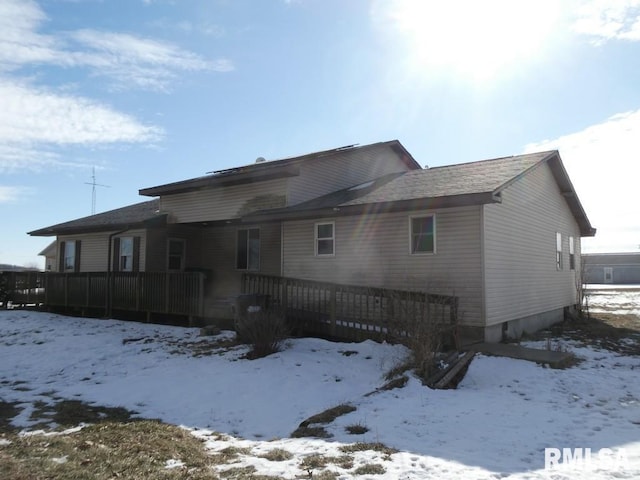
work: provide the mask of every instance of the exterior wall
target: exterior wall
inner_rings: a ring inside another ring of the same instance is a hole
[[[585,271],[585,282],[591,284],[602,284],[606,283],[619,284],[640,284],[640,253],[628,253],[626,254],[585,254],[582,258]],[[611,279],[605,279],[605,268],[610,269]]]
[[[167,227],[150,229],[148,232],[146,255],[147,261],[146,265],[147,271],[151,271],[162,272],[167,270],[168,254],[167,250],[169,239],[181,239],[185,241],[185,270],[201,269],[201,244],[202,228],[183,225],[168,225]]]
[[[206,287],[206,305],[207,317],[232,318],[233,314],[231,308],[236,298],[241,292],[241,278],[244,271],[236,269],[236,247],[237,231],[241,229],[254,228],[260,228],[260,267],[257,272],[264,274],[275,275],[281,275],[281,231],[280,224],[270,223],[271,224],[212,227],[202,229],[200,266],[211,270]]]
[[[359,184],[391,173],[407,171],[408,167],[403,163],[395,152],[388,147],[383,149],[357,150],[350,152],[341,152],[339,157],[334,157],[319,159],[301,164],[300,176],[288,178],[288,198],[290,206],[345,188]]]
[[[108,251],[109,235],[114,232],[62,236],[58,237],[57,242],[55,265],[55,272],[59,267],[60,241],[81,240],[80,257],[80,272],[99,272],[108,271]],[[140,255],[139,259],[140,271],[145,271],[146,253],[146,230],[132,230],[116,235],[120,237],[131,236],[136,236],[140,237]]]
[[[470,207],[403,213],[340,217],[322,220],[322,222],[335,221],[335,255],[330,257],[315,257],[314,235],[315,221],[311,220],[284,222],[283,227],[283,275],[296,278],[359,285],[363,285],[410,290],[417,290],[456,296],[460,298],[460,321],[466,325],[481,325],[482,271],[481,266],[480,223],[480,207]],[[410,255],[409,218],[414,215],[436,214],[436,254]]]
[[[489,326],[559,310],[577,302],[576,280],[579,276],[580,266],[580,237],[579,228],[567,205],[547,164],[543,164],[502,191],[502,203],[484,205],[484,254],[486,297],[486,324]],[[556,268],[556,232],[562,233],[562,270]],[[575,244],[575,270],[569,269],[569,236],[573,236]]]
[[[260,209],[282,207],[286,206],[286,179],[278,179],[248,184],[220,187],[197,191],[163,196],[160,199],[160,210],[169,213],[170,222],[175,223],[202,222],[231,219],[238,218],[247,213]]]

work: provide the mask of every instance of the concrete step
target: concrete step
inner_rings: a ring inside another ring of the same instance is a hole
[[[467,346],[466,349],[485,354],[525,360],[547,365],[552,368],[565,368],[571,365],[575,360],[575,355],[570,352],[566,352],[550,350],[544,350],[525,347],[517,344],[489,343],[478,343]]]

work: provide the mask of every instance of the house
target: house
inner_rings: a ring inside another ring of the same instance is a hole
[[[565,309],[577,303],[576,276],[581,274],[580,238],[595,235],[556,150],[423,170],[398,140],[363,146],[351,146],[269,162],[258,159],[257,163],[212,173],[206,176],[140,190],[140,194],[155,198],[151,201],[29,232],[33,235],[56,236],[58,248],[57,268],[60,272],[123,271],[197,271],[205,274],[203,316],[209,318],[231,318],[233,301],[241,291],[242,274],[246,272],[306,280],[426,292],[458,298],[458,317],[465,335],[493,342],[562,320]]]
[[[591,284],[640,284],[640,252],[632,252],[630,253],[599,253],[583,254],[582,259],[584,267],[584,283]]]

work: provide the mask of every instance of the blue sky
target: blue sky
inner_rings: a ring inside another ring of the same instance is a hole
[[[199,176],[210,171],[253,162],[258,156],[274,159],[342,146],[399,139],[422,165],[436,166],[557,148],[593,225],[599,229],[596,238],[584,240],[584,251],[637,251],[640,247],[640,208],[638,198],[640,139],[640,0],[433,1],[383,0],[0,0],[0,263],[43,266],[44,260],[37,255],[53,238],[29,237],[25,232],[91,214],[92,201],[91,172],[95,168],[96,182],[110,187],[95,187],[97,213],[148,199],[137,195],[138,189]]]

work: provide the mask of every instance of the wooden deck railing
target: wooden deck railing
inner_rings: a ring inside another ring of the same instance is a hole
[[[7,300],[11,300],[13,304],[30,305],[38,305],[44,303],[44,284],[45,273],[36,271],[24,271],[22,272],[12,271],[0,273],[0,297],[7,297],[5,298],[0,298],[0,302],[5,304]]]
[[[453,296],[361,286],[347,285],[249,273],[244,273],[242,281],[243,294],[265,295],[264,301],[272,306],[283,308],[287,317],[297,326],[307,332],[328,335],[334,337],[361,340],[366,338],[399,340],[400,337],[409,335],[409,322],[427,322],[443,332],[449,332],[455,340],[456,332],[458,298]]]
[[[16,304],[25,304],[38,303],[53,307],[89,309],[103,309],[107,315],[116,310],[194,316],[203,316],[204,296],[204,274],[199,272],[115,272],[57,273],[20,272],[16,274],[12,273],[9,277],[10,300]]]

